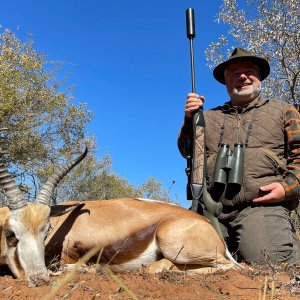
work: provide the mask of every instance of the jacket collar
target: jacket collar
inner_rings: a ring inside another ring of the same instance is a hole
[[[238,110],[238,111],[243,112],[250,110],[255,107],[259,107],[264,105],[264,104],[270,100],[266,99],[264,99],[260,93],[257,97],[248,104],[242,108],[242,107],[233,106],[231,101],[225,102],[222,107],[222,111],[225,112],[234,112]]]

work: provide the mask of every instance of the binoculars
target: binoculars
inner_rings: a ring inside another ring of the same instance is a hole
[[[241,186],[243,178],[244,168],[244,145],[240,143],[235,143],[233,151],[230,149],[228,144],[220,144],[215,165],[213,179],[214,184],[232,184]]]

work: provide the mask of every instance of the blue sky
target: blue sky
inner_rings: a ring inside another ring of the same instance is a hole
[[[113,163],[113,171],[135,185],[140,185],[150,177],[155,177],[168,189],[174,179],[175,183],[170,190],[170,196],[185,207],[189,205],[185,195],[186,181],[185,169],[186,161],[180,155],[177,148],[177,135],[183,119],[185,98],[191,89],[189,43],[186,37],[185,10],[190,7],[195,8],[196,36],[194,43],[197,92],[206,96],[205,110],[228,100],[225,88],[213,79],[212,72],[206,65],[204,50],[222,34],[226,35],[227,31],[225,27],[214,22],[222,1],[212,0],[185,1],[175,0],[156,1],[118,0],[102,1],[54,0],[48,1],[12,0],[1,3],[0,22],[3,28],[11,28],[22,40],[29,32],[35,42],[34,48],[47,54],[48,59],[65,63],[63,70],[68,76],[67,84],[74,87],[73,95],[76,101],[87,102],[89,110],[93,111],[95,117],[89,126],[96,136],[99,157],[109,153]]]

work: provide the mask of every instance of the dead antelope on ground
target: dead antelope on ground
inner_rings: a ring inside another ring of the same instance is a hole
[[[48,282],[49,278],[45,263],[45,239],[50,227],[50,202],[52,194],[56,186],[63,177],[87,155],[87,148],[85,152],[73,161],[68,163],[65,167],[59,167],[43,186],[34,203],[28,203],[5,167],[3,160],[0,160],[0,184],[3,188],[8,200],[8,207],[0,207],[0,264],[8,266],[16,278],[20,278],[24,277],[32,284],[42,281]]]
[[[49,262],[54,257],[59,257],[62,263],[73,264],[85,254],[95,248],[101,250],[90,262],[96,262],[100,257],[100,262],[108,265],[114,271],[118,272],[134,270],[144,265],[146,270],[150,273],[156,273],[164,270],[185,271],[189,273],[202,273],[211,272],[218,269],[241,268],[231,256],[222,240],[206,218],[192,211],[170,204],[157,201],[148,201],[144,199],[124,198],[85,202],[67,214],[62,215],[51,218],[51,229],[46,241],[46,257]],[[77,202],[67,202],[60,206],[71,206]],[[59,210],[59,205],[53,208]]]

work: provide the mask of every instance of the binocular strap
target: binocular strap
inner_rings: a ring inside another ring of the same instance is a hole
[[[247,147],[249,138],[254,121],[257,111],[257,107],[255,107],[252,117],[246,132],[246,138],[244,143],[245,147]],[[224,135],[226,122],[227,114],[226,112],[224,115],[223,124],[221,126],[220,137],[219,141],[219,145],[223,144]],[[241,141],[236,141],[239,142]]]

